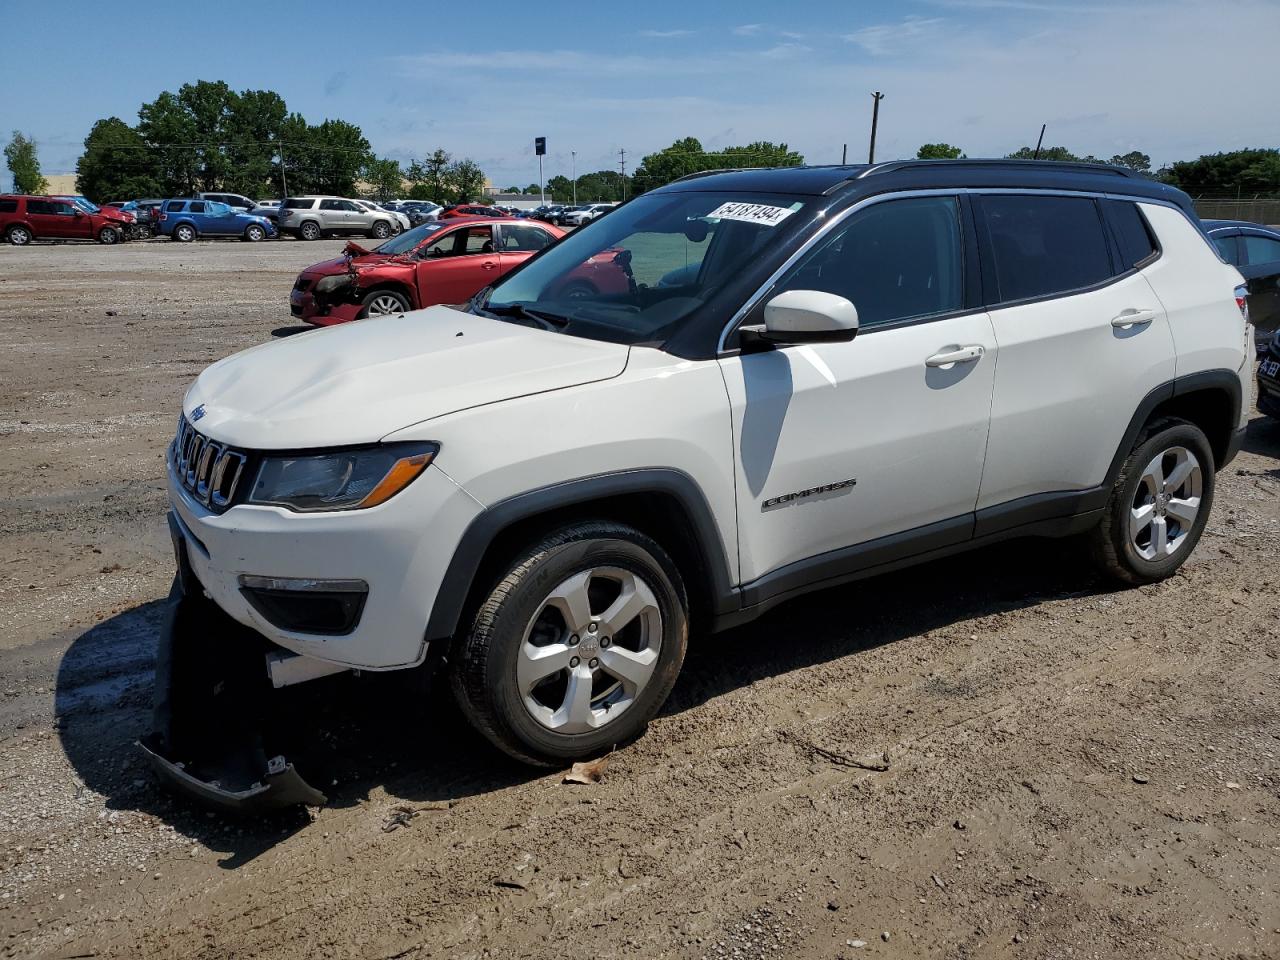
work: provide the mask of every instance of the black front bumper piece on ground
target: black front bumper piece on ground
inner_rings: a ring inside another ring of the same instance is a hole
[[[305,781],[267,734],[276,727],[271,716],[273,697],[265,657],[269,645],[259,635],[232,620],[204,596],[185,564],[185,544],[175,536],[180,572],[171,591],[157,653],[153,731],[138,743],[160,777],[169,785],[208,804],[230,811],[252,812],[304,804],[319,806],[328,798]]]

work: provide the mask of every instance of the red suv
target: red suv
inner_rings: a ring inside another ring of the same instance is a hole
[[[114,244],[124,239],[124,225],[118,214],[92,213],[67,199],[43,196],[3,195],[0,199],[0,236],[15,246],[27,245],[34,239],[95,239],[104,244]]]
[[[438,304],[459,304],[565,234],[549,224],[510,219],[473,219],[425,223],[385,242],[371,252],[350,242],[343,256],[312,265],[301,272],[291,294],[292,315],[314,325],[331,325],[375,315],[399,313]],[[602,257],[599,264],[589,260],[566,278],[564,295],[569,296],[628,291],[628,274],[609,257]]]

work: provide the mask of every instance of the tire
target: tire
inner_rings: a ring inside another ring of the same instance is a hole
[[[192,225],[183,223],[176,226],[172,232],[172,236],[174,240],[185,243],[193,242],[196,238],[197,234],[195,229]]]
[[[362,309],[358,315],[357,319],[364,319],[371,316],[392,315],[411,311],[412,307],[407,298],[397,291],[385,289],[377,289],[368,293],[362,300]]]
[[[29,228],[22,225],[12,225],[6,233],[6,238],[11,245],[18,246],[23,246],[28,245],[32,242],[33,236]]]
[[[560,292],[559,296],[568,299],[584,299],[595,295],[599,292],[591,283],[579,280],[567,284]]]
[[[1199,540],[1212,509],[1215,485],[1215,460],[1205,434],[1195,425],[1177,418],[1165,418],[1148,425],[1139,436],[1120,470],[1099,525],[1088,535],[1095,564],[1105,575],[1128,585],[1150,584],[1171,576],[1185,561]]]
[[[257,224],[250,224],[245,230],[243,236],[244,240],[250,242],[258,242],[264,239],[266,235],[264,228]]]
[[[108,245],[113,245],[121,242],[121,233],[117,228],[109,226],[105,226],[98,232],[98,240],[101,244]]]
[[[319,224],[313,221],[307,221],[300,226],[299,231],[299,235],[303,240],[314,241],[321,239],[322,233]]]
[[[379,220],[374,223],[371,229],[370,237],[376,239],[386,239],[392,235],[392,230],[390,224],[383,220]]]
[[[594,756],[640,735],[667,699],[684,660],[688,629],[687,601],[681,577],[670,557],[656,542],[633,528],[606,521],[577,523],[550,534],[519,553],[479,607],[468,632],[457,640],[450,657],[451,684],[461,709],[476,728],[508,755],[529,764],[551,766]],[[608,612],[621,604],[623,595],[635,596],[638,609],[620,611],[617,637],[609,636]]]
[[[140,226],[136,228],[135,235],[135,239],[142,240],[149,240],[153,236],[151,228],[148,226]]]

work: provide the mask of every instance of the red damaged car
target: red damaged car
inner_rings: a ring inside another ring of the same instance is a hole
[[[390,239],[371,251],[349,242],[343,256],[312,265],[301,272],[290,295],[292,316],[315,325],[332,325],[376,315],[400,313],[433,305],[462,303],[512,269],[565,234],[550,224],[513,219],[467,219],[427,222]],[[585,263],[566,278],[564,296],[628,291],[629,273],[611,257],[599,257]]]

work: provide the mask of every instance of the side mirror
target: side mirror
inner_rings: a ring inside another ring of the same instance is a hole
[[[765,324],[740,328],[741,343],[745,350],[754,345],[799,344],[851,341],[856,336],[859,324],[857,310],[852,302],[841,296],[814,290],[790,290],[777,295],[766,304],[764,310]]]

